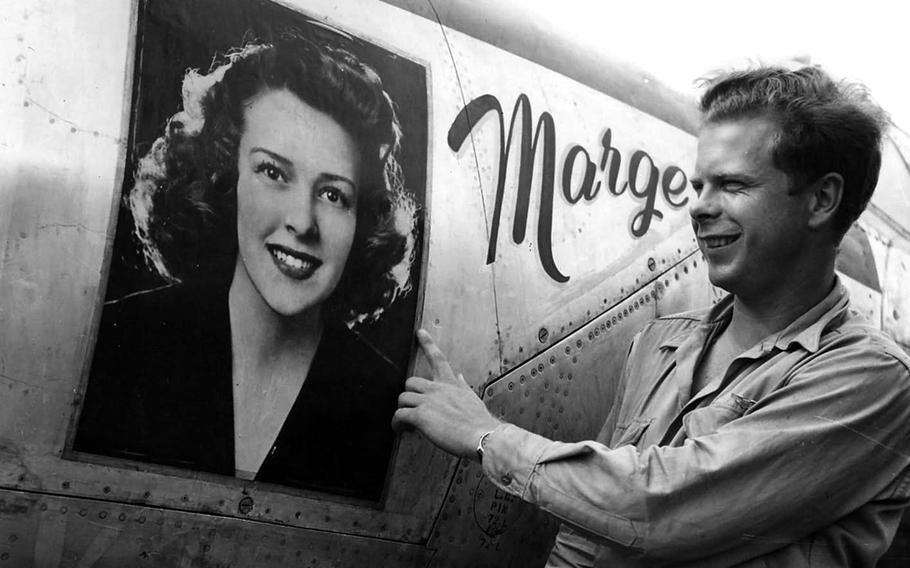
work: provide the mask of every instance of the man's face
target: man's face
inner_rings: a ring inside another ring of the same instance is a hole
[[[706,124],[699,133],[696,165],[692,183],[698,196],[689,209],[699,247],[707,260],[710,282],[744,299],[760,299],[770,297],[799,283],[805,269],[808,229],[808,191],[791,192],[790,177],[773,164],[771,153],[778,127],[765,117]]]

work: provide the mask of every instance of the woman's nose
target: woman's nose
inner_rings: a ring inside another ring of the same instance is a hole
[[[318,223],[315,211],[315,203],[310,191],[296,191],[288,193],[290,198],[285,205],[286,209],[285,214],[285,226],[288,231],[292,233],[298,238],[311,238],[318,237]]]

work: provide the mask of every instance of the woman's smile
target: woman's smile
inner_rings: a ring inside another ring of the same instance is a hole
[[[264,90],[246,103],[243,132],[238,150],[237,216],[238,256],[235,277],[249,281],[252,301],[261,300],[277,313],[288,318],[319,309],[335,290],[344,272],[354,239],[356,227],[361,156],[352,136],[333,118],[305,103],[289,90]]]
[[[278,245],[265,245],[271,254],[276,265],[280,271],[292,279],[303,280],[310,278],[322,263],[320,260],[306,253],[297,251]]]

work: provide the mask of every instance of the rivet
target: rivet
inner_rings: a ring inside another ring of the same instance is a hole
[[[649,270],[654,271],[656,268],[656,262],[654,258],[649,258],[647,263]]]
[[[238,509],[240,513],[245,515],[250,513],[254,506],[254,502],[252,498],[248,496],[244,496],[240,501],[238,505]]]
[[[512,382],[510,381],[508,385],[508,390],[510,391],[514,390],[514,382]]]
[[[545,327],[541,327],[538,332],[538,339],[540,343],[546,343],[548,339],[549,335],[548,331]]]

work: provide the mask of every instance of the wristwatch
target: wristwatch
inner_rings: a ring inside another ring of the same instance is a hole
[[[493,429],[484,433],[480,436],[476,450],[478,461],[482,463],[484,454],[485,447],[488,437],[493,433]]]

